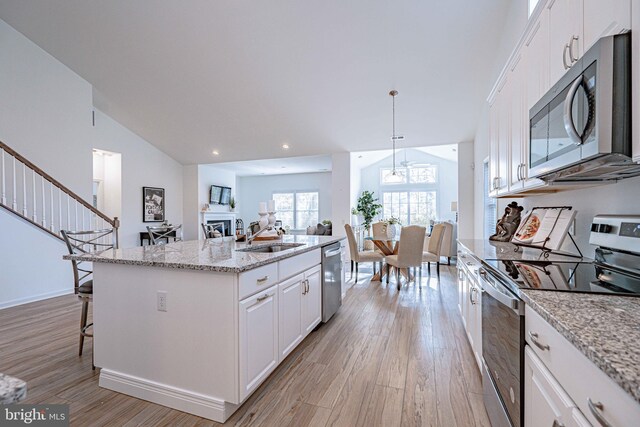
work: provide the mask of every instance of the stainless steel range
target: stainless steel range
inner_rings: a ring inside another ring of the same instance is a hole
[[[524,303],[521,298],[521,289],[570,292],[599,293],[640,297],[640,216],[599,215],[594,218],[591,228],[590,243],[595,246],[595,260],[573,260],[568,257],[551,255],[547,258],[535,255],[530,251],[524,256],[498,256],[494,259],[485,259],[479,272],[483,295],[482,305],[483,383],[485,405],[493,427],[519,427],[523,425],[524,415],[523,397],[524,335]]]

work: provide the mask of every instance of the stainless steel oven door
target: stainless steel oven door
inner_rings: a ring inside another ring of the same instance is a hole
[[[512,426],[521,427],[523,416],[522,405],[523,385],[522,381],[524,336],[524,311],[523,302],[506,289],[499,281],[484,269],[480,269],[479,273],[483,290],[482,313],[482,335],[483,355],[486,371],[485,380],[493,383],[482,385],[485,390],[497,390],[501,404],[509,419],[491,419],[493,425],[504,425],[508,422]],[[495,411],[495,403],[491,402],[490,396],[485,396],[485,406],[494,408],[493,412],[497,417],[500,411]]]

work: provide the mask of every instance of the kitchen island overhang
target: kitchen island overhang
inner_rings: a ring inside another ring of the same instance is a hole
[[[93,256],[64,257],[94,262],[94,364],[100,368],[100,386],[223,423],[251,394],[321,320],[321,289],[320,248],[345,238],[328,236],[286,236],[279,244],[301,244],[278,252],[245,251],[246,246],[229,239],[178,242],[166,245],[116,250]],[[273,244],[255,244],[253,249]]]

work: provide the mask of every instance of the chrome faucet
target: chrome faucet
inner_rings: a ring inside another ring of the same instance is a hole
[[[271,230],[273,228],[269,226],[266,226],[250,236],[250,237],[247,238],[247,242],[246,244],[247,246],[251,246],[254,239],[267,230]]]

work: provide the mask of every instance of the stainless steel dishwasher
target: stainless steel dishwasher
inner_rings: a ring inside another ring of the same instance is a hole
[[[339,242],[322,247],[322,322],[327,322],[335,313],[342,304],[342,267],[342,254],[340,242]]]

